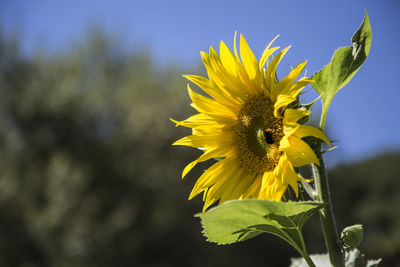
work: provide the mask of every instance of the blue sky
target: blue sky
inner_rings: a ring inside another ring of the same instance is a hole
[[[366,8],[369,15],[373,32],[372,48],[368,59],[354,78],[335,98],[328,113],[327,124],[330,139],[337,140],[339,148],[327,155],[331,165],[339,159],[343,161],[355,160],[388,150],[400,150],[399,119],[400,112],[397,106],[400,94],[400,87],[397,81],[400,75],[398,64],[400,60],[399,46],[400,40],[400,0],[324,1],[311,0],[307,1],[208,1],[141,1],[61,0],[57,1],[43,0],[32,1],[10,0],[1,0],[0,5],[0,25],[6,33],[17,29],[21,33],[24,52],[30,53],[40,47],[54,52],[82,39],[89,24],[101,25],[106,31],[114,34],[128,45],[145,45],[152,51],[154,59],[161,65],[173,61],[188,66],[198,64],[200,60],[199,50],[207,51],[210,45],[218,47],[219,41],[224,40],[231,48],[235,30],[243,33],[257,57],[273,37],[280,34],[276,44],[282,47],[293,45],[278,70],[282,76],[288,71],[290,65],[295,65],[306,59],[308,60],[307,70],[310,75],[329,62],[335,49],[341,46],[349,45],[352,35],[360,24]],[[310,93],[304,100],[312,100],[315,95]]]

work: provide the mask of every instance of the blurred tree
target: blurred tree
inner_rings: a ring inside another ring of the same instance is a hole
[[[62,53],[50,55],[44,53],[29,57],[21,56],[18,39],[0,35],[0,266],[247,266],[287,266],[296,252],[282,241],[272,236],[261,236],[242,244],[218,246],[206,242],[202,236],[200,222],[191,216],[201,210],[201,200],[187,201],[187,197],[196,179],[204,169],[204,165],[196,167],[183,182],[179,176],[185,165],[194,159],[198,152],[182,147],[171,147],[172,142],[187,133],[188,129],[174,128],[168,117],[184,120],[191,112],[182,73],[199,73],[198,70],[185,71],[174,65],[158,66],[145,49],[125,49],[122,44],[97,30],[92,30],[82,43]],[[399,251],[398,232],[399,217],[395,211],[400,205],[394,177],[399,177],[386,161],[378,161],[380,169],[387,168],[387,175],[371,176],[368,165],[354,168],[363,170],[362,176],[350,165],[333,172],[332,184],[337,204],[335,209],[347,213],[354,208],[354,218],[341,216],[345,223],[363,223],[377,235],[384,231],[393,236],[393,251]],[[321,233],[309,229],[309,239],[321,237]],[[376,207],[370,217],[368,207]],[[381,248],[368,247],[368,251],[379,250]],[[370,222],[379,228],[369,228]],[[392,201],[389,206],[385,200]]]
[[[174,128],[168,116],[180,119],[187,117],[190,111],[181,69],[173,65],[157,68],[146,51],[126,51],[118,42],[94,29],[83,43],[68,51],[55,55],[40,54],[31,58],[22,57],[18,49],[18,39],[0,39],[0,102],[0,216],[0,266],[187,266],[254,265],[262,259],[265,246],[253,245],[244,249],[239,246],[220,247],[207,243],[202,236],[199,221],[191,216],[200,210],[199,201],[186,201],[195,180],[191,178],[200,176],[201,166],[182,182],[179,176],[185,165],[196,157],[192,149],[171,147],[172,142],[184,133],[186,129]],[[273,249],[294,254],[282,241]]]

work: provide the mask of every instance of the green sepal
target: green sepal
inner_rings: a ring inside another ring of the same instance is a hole
[[[319,93],[322,98],[323,109],[322,110],[320,126],[323,130],[325,122],[326,114],[332,100],[336,93],[348,83],[357,72],[366,59],[370,52],[372,35],[369,19],[367,12],[365,11],[364,19],[361,25],[351,39],[352,46],[341,47],[336,50],[332,58],[330,63],[321,70],[313,75],[312,78],[314,82],[310,85]]]
[[[291,108],[305,110],[310,111],[313,106],[320,98],[320,96],[310,103],[304,104],[300,104],[298,100],[296,101],[296,105],[292,107],[288,106],[287,108]],[[309,119],[310,117],[311,116],[307,115],[297,121],[297,123],[301,124],[305,124]]]
[[[207,237],[207,241],[213,242],[222,245],[243,241],[263,233],[269,233],[278,236],[286,241],[290,244],[304,257],[308,257],[301,231],[302,227],[306,221],[311,215],[324,206],[323,203],[313,201],[301,202],[278,202],[265,200],[249,199],[244,200],[235,200],[226,202],[204,213],[195,214],[196,217],[200,217],[203,228],[203,234]]]
[[[320,95],[319,97],[312,101],[312,102],[306,104],[302,104],[298,107],[301,109],[306,110],[311,110],[311,109],[314,105],[321,97]]]
[[[321,152],[321,154],[323,154],[331,151],[337,148],[338,148],[338,146],[334,146],[330,148]],[[332,143],[334,142],[332,141],[331,141]]]

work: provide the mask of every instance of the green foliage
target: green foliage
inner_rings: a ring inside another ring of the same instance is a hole
[[[209,239],[207,240],[219,244],[229,244],[249,239],[263,233],[269,233],[277,236],[286,241],[299,251],[301,255],[307,255],[306,249],[301,231],[302,227],[308,218],[323,205],[318,202],[279,202],[264,200],[249,199],[247,200],[241,200],[229,201],[206,212],[195,215],[200,217],[204,230],[204,235]]]
[[[321,118],[321,125],[322,129],[324,126],[326,114],[332,100],[336,93],[348,83],[357,72],[366,59],[370,51],[372,35],[368,14],[365,11],[365,16],[361,25],[352,37],[352,46],[341,47],[335,51],[330,63],[321,70],[313,75],[312,78],[315,81],[310,85],[319,93],[322,98],[323,108]]]
[[[363,238],[363,228],[361,224],[357,224],[344,228],[341,234],[341,239],[345,246],[346,247],[350,249],[353,249],[359,246]]]

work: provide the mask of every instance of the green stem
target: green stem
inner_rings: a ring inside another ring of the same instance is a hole
[[[318,155],[320,165],[318,166],[314,164],[312,166],[315,182],[318,200],[326,204],[319,212],[323,230],[326,244],[330,260],[332,266],[339,267],[344,267],[344,259],[338,242],[339,240],[337,228],[331,199],[327,175],[323,159],[321,153],[321,144],[318,145],[317,152],[317,157]]]
[[[305,181],[301,181],[302,186],[312,200],[315,200],[316,198],[316,192],[314,188],[307,182]]]
[[[320,129],[323,130],[325,125],[325,123],[327,108],[326,109],[323,109],[322,115],[320,119]],[[325,112],[324,110],[325,110],[326,110]]]
[[[287,240],[286,241],[292,245],[299,253],[304,259],[309,266],[312,267],[316,267],[316,266],[308,254],[305,248],[305,245],[303,237],[300,231],[300,236],[302,244],[302,247],[300,247],[297,245],[292,244],[292,243]]]
[[[310,267],[316,267],[316,266],[312,260],[309,256],[308,254],[304,254],[306,255],[302,255],[305,260]]]
[[[300,251],[298,248],[298,250],[305,260],[310,267],[316,267],[316,266],[308,254],[306,250],[306,248],[303,236],[300,230],[299,233],[299,234],[303,250]]]

